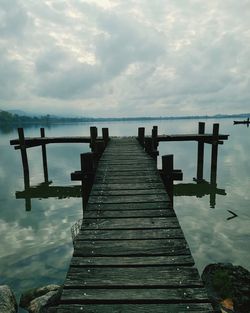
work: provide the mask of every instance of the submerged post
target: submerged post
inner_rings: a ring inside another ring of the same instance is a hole
[[[170,198],[170,200],[173,206],[173,178],[174,164],[174,160],[173,155],[165,155],[163,156],[162,157],[162,176],[165,187]]]
[[[217,168],[218,150],[218,141],[219,129],[219,125],[220,124],[216,123],[214,124],[213,125],[213,136],[212,143],[211,160],[211,166],[210,179],[210,183],[212,184],[216,184],[217,174]]]
[[[90,147],[93,152],[95,144],[98,134],[98,132],[97,127],[93,126],[91,127],[90,128]]]
[[[42,144],[42,157],[43,163],[44,179],[45,183],[48,183],[49,182],[48,177],[48,172],[47,157],[46,148],[46,144]],[[45,136],[45,130],[44,128],[40,128],[41,139],[42,138],[46,137]]]
[[[138,140],[140,144],[144,147],[145,133],[145,128],[143,127],[139,127],[138,130]]]
[[[105,146],[107,146],[109,139],[109,129],[107,128],[102,128],[102,134],[103,140],[105,144]]]
[[[83,209],[85,209],[87,205],[90,192],[93,184],[94,176],[93,157],[93,153],[83,153],[85,154],[81,154],[81,163],[82,191],[82,197]]]
[[[29,168],[27,153],[25,142],[25,139],[24,132],[23,128],[18,128],[18,132],[20,148],[22,161],[24,178],[24,185],[25,189],[29,188],[30,186]]]
[[[204,158],[204,141],[202,140],[198,140],[198,144],[197,161],[197,174],[196,181],[198,182],[202,182],[203,180],[203,176]],[[205,133],[205,123],[203,122],[199,122],[198,131],[199,135],[201,135]]]

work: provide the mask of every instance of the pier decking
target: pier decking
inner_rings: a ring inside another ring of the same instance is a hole
[[[155,160],[146,153],[135,138],[112,138],[99,161],[93,186],[86,206],[80,231],[74,241],[74,252],[66,278],[59,306],[50,311],[59,313],[74,312],[108,313],[177,312],[213,312],[192,257],[188,246],[157,168]]]

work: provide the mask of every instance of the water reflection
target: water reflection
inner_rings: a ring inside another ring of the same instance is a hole
[[[221,195],[226,196],[226,192],[225,189],[221,189],[217,188],[217,184],[212,184],[208,182],[204,181],[202,182],[197,182],[196,184],[192,183],[180,184],[175,184],[174,187],[174,196],[194,196],[198,198],[201,198],[207,195],[209,195],[209,200],[210,206],[211,208],[215,208],[216,204],[216,195]]]
[[[77,185],[61,186],[51,186],[52,182],[51,180],[50,182],[46,183],[42,183],[35,186],[31,186],[26,188],[22,191],[16,191],[15,196],[16,194],[16,199],[25,199],[25,205],[26,211],[30,211],[32,207],[31,206],[31,199],[42,199],[53,198],[62,199],[76,197],[81,197],[81,186]]]

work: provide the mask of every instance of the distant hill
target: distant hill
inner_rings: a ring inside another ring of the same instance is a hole
[[[162,120],[197,119],[208,119],[231,118],[237,118],[242,119],[250,116],[250,113],[233,114],[229,115],[225,114],[218,114],[209,116],[205,115],[181,116],[176,116],[168,117],[170,116],[148,117],[125,117],[113,118],[81,117],[62,117],[48,114],[43,116],[39,115],[31,115],[33,114],[25,115],[28,114],[21,110],[12,110],[6,111],[0,110],[0,123],[17,124],[30,123],[34,124],[63,123],[91,122],[106,121],[125,121],[148,120]]]

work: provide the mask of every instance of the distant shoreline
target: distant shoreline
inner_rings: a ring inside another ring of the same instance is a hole
[[[0,111],[0,125],[18,126],[19,125],[41,125],[64,124],[84,123],[103,122],[111,122],[144,121],[169,120],[186,120],[209,119],[227,119],[238,118],[242,119],[250,116],[250,113],[233,114],[227,115],[228,114],[207,115],[185,116],[175,116],[171,117],[167,116],[149,117],[106,117],[102,118],[88,117],[62,117],[46,115],[44,116],[34,116],[34,117],[23,115],[12,114],[6,111]]]

